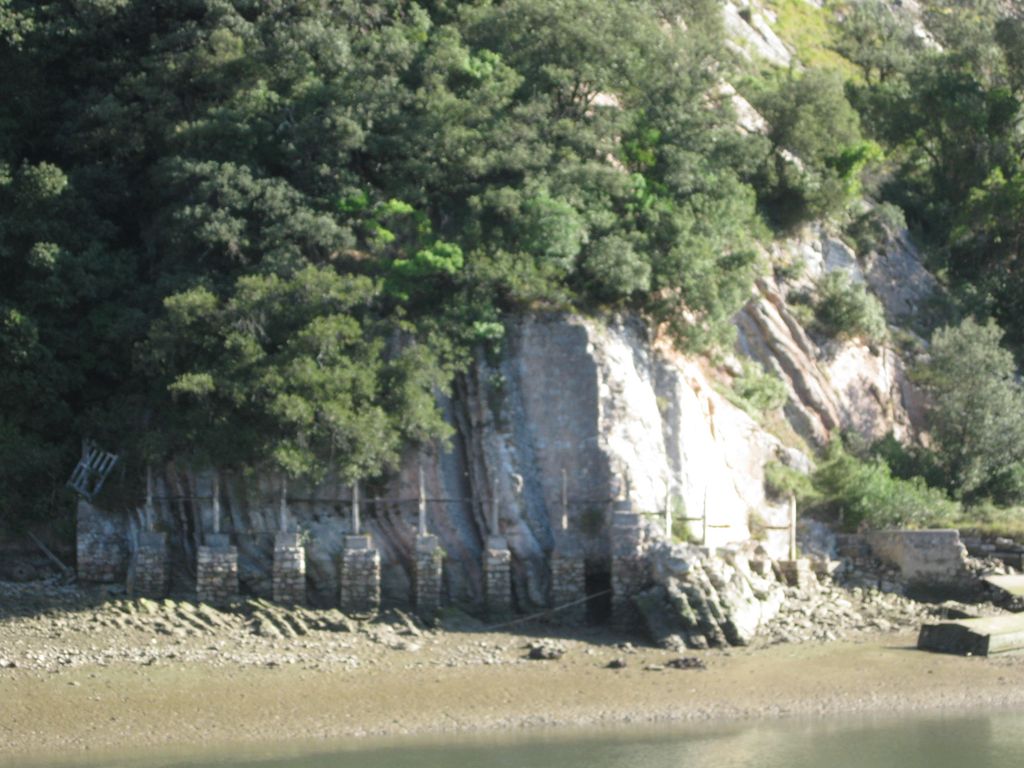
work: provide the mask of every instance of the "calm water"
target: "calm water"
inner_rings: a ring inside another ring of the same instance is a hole
[[[37,768],[63,766],[121,768],[737,768],[1001,768],[1024,765],[1024,712],[878,720],[786,721],[755,725],[701,726],[688,725],[658,730],[608,730],[553,736],[531,736],[513,740],[494,737],[462,739],[455,742],[385,742],[328,752],[294,746],[272,754],[255,752],[244,755],[169,756],[140,758],[107,758],[67,763],[20,763]]]

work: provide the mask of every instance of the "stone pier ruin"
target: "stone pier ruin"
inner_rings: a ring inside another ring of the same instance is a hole
[[[420,533],[416,538],[413,586],[413,601],[415,609],[420,618],[428,621],[436,617],[441,605],[442,571],[443,567],[444,551],[440,546],[438,536]]]
[[[123,535],[119,535],[116,519],[81,498],[77,504],[76,535],[77,577],[80,581],[89,582],[114,583],[125,579],[129,564],[129,552],[127,540]]]
[[[380,605],[381,570],[380,551],[372,546],[370,535],[347,535],[345,541],[339,564],[339,606],[344,613],[371,613],[377,611]]]
[[[633,510],[631,501],[627,500],[615,501],[611,542],[612,624],[621,629],[633,629],[640,626],[641,617],[633,602],[632,598],[644,589],[648,581],[648,563],[643,556],[640,517]]]
[[[499,618],[510,614],[513,609],[511,586],[511,552],[504,536],[488,536],[483,557],[484,591],[486,613],[492,618]]]
[[[144,531],[139,534],[138,547],[129,569],[127,586],[129,595],[153,598],[163,598],[168,594],[170,579],[170,567],[167,537],[164,532]]]
[[[196,574],[196,590],[197,600],[216,606],[227,605],[237,600],[239,595],[238,560],[238,549],[230,543],[229,535],[223,534],[208,534],[205,539],[205,545],[198,548]]]
[[[305,550],[302,544],[300,535],[295,533],[278,533],[275,538],[272,582],[273,600],[277,603],[285,605],[300,605],[306,602],[306,567]]]
[[[551,607],[557,610],[554,617],[559,621],[567,623],[582,623],[586,616],[586,581],[584,551],[575,538],[563,531],[550,558],[551,576]]]

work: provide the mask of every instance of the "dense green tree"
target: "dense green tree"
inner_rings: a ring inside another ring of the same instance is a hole
[[[982,325],[968,318],[958,326],[940,329],[933,335],[930,361],[919,370],[918,378],[928,389],[932,397],[930,425],[938,456],[951,491],[970,501],[991,497],[1002,503],[1019,503],[1024,497],[1024,389],[1018,380],[1012,354],[1001,346],[1003,332],[992,322]]]
[[[883,82],[907,70],[915,56],[920,54],[923,49],[923,43],[915,33],[912,20],[896,6],[883,0],[857,0],[840,6],[841,22],[836,25],[836,51],[859,67],[867,84]]]
[[[859,115],[846,98],[842,78],[835,72],[812,70],[800,75],[790,72],[768,83],[754,94],[754,101],[771,125],[770,136],[775,147],[756,182],[763,202],[775,221],[787,225],[811,218],[841,214],[844,208],[860,191],[860,177],[867,163],[880,159],[881,152],[877,145],[864,141],[861,132]]]

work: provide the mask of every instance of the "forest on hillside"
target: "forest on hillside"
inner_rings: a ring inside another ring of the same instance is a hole
[[[780,70],[747,61],[727,44],[719,0],[147,0],[0,0],[0,463],[0,519],[11,525],[52,518],[68,507],[65,481],[86,437],[119,451],[136,476],[144,463],[176,457],[195,466],[269,467],[314,480],[331,471],[348,480],[375,477],[395,466],[402,446],[448,434],[435,402],[474,355],[500,352],[504,317],[526,311],[629,309],[668,329],[682,349],[712,353],[729,347],[733,316],[765,269],[757,245],[810,220],[826,219],[860,243],[893,226],[908,225],[947,290],[915,332],[933,339],[931,361],[918,374],[933,396],[933,448],[833,445],[806,495],[873,510],[896,493],[935,509],[1024,502],[1024,397],[1016,372],[1024,347],[1024,21],[998,0],[924,1],[920,20],[884,0],[825,3],[826,26],[803,66]],[[839,284],[826,308],[833,332],[867,336],[880,331],[868,300]],[[733,84],[769,121],[766,134],[739,132],[725,83]]]

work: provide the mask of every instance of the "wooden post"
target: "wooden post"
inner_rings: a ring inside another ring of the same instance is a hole
[[[353,535],[360,535],[361,529],[360,504],[359,495],[359,484],[357,482],[353,484],[352,497],[352,531]]]
[[[146,471],[146,486],[145,521],[147,531],[152,531],[154,528],[155,512],[153,500],[153,482],[151,465],[147,464]]]
[[[425,485],[424,474],[422,466],[418,467],[418,478],[419,482],[418,491],[418,532],[420,536],[427,536]]]
[[[665,511],[664,516],[665,532],[667,540],[671,542],[673,537],[672,530],[672,511],[671,507],[672,503],[671,488],[667,485],[666,490]]]
[[[282,472],[282,480],[280,494],[279,521],[279,532],[284,533],[287,529],[287,501],[286,497],[287,491],[287,475]]]
[[[790,494],[790,560],[797,560],[797,498],[796,494]]]
[[[213,476],[212,505],[213,529],[214,534],[220,534],[220,510],[219,487],[219,474],[215,467]]]
[[[706,547],[708,543],[708,526],[707,503],[707,488],[706,486],[703,499],[702,520],[702,531],[701,540],[702,546]]]
[[[561,486],[561,519],[560,523],[562,531],[568,531],[568,511],[567,488],[567,473],[564,467],[561,471],[562,488]]]

